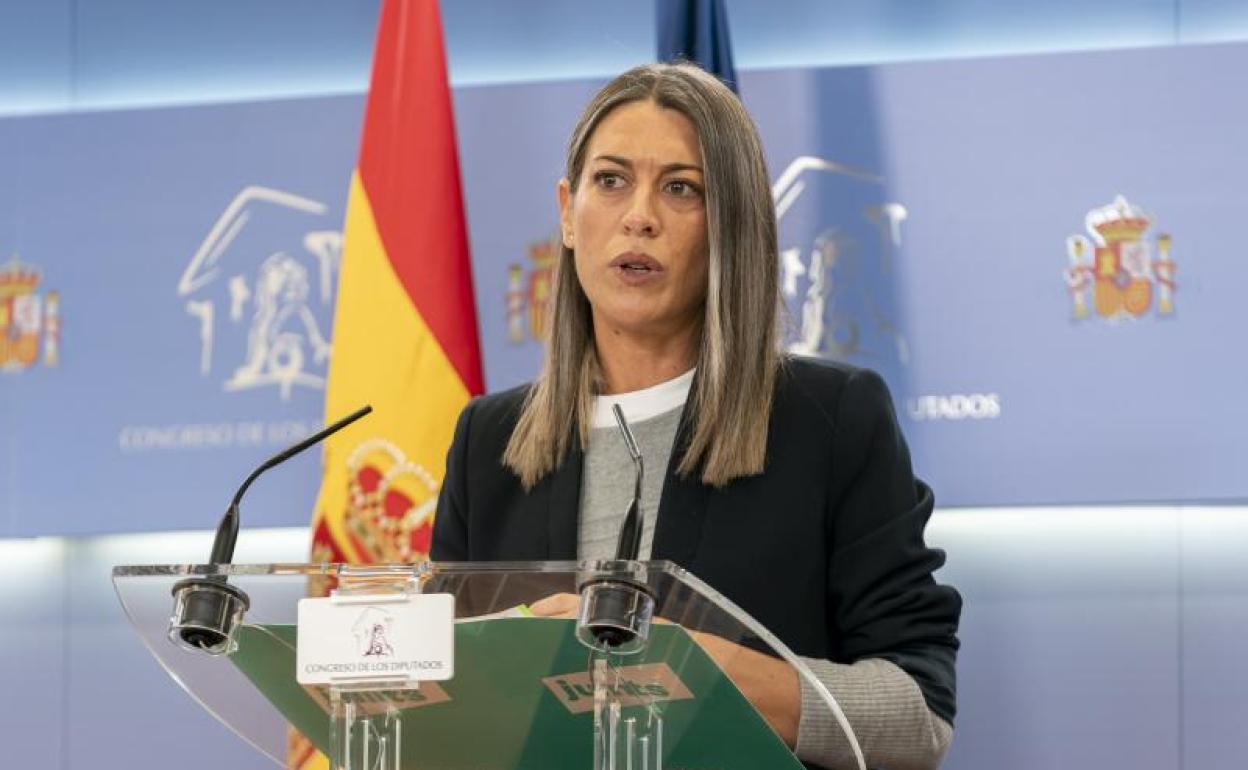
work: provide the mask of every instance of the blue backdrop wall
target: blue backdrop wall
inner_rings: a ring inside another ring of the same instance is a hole
[[[1224,347],[1225,332],[1240,326],[1238,294],[1248,275],[1238,252],[1238,184],[1248,173],[1238,142],[1248,126],[1244,105],[1224,98],[1248,63],[1248,45],[1225,45],[746,73],[742,96],[757,117],[774,175],[790,351],[870,365],[889,381],[918,467],[949,506],[1238,500],[1248,497],[1248,480],[1236,472],[1248,454],[1248,405],[1241,398],[1248,368]],[[320,424],[345,194],[355,153],[360,97],[344,96],[243,104],[13,117],[0,121],[0,161],[11,184],[0,196],[0,246],[13,255],[0,269],[12,291],[0,313],[9,341],[0,350],[10,452],[0,459],[9,536],[196,528],[211,520],[203,506],[250,466]],[[554,227],[553,194],[565,132],[597,80],[462,88],[456,95],[487,385],[496,390],[529,380],[537,371]],[[310,457],[283,472],[299,477],[299,495],[258,487],[249,521],[264,526],[303,524],[312,505],[318,464]]]

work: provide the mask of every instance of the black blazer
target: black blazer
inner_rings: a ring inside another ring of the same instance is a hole
[[[952,725],[955,709],[955,660],[961,600],[955,589],[937,584],[931,574],[945,562],[944,552],[926,547],[922,532],[934,506],[931,490],[912,475],[909,454],[883,380],[868,369],[789,358],[779,376],[769,428],[766,468],[761,475],[739,479],[718,490],[675,472],[689,440],[690,409],[683,415],[661,495],[651,558],[673,560],[727,596],[784,641],[796,654],[847,663],[870,657],[893,661],[916,680],[930,709]],[[576,560],[583,456],[578,446],[528,493],[501,460],[528,386],[474,399],[460,414],[448,459],[434,527],[431,558],[443,561]]]

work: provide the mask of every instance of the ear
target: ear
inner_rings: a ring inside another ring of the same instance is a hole
[[[570,249],[574,248],[574,242],[572,220],[572,195],[567,177],[560,179],[557,185],[557,196],[560,213],[560,221],[561,239],[564,246]]]

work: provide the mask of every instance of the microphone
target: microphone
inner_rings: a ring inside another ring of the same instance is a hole
[[[618,403],[612,406],[613,414],[635,467],[635,476],[634,493],[619,534],[616,553],[616,561],[635,561],[639,557],[644,518],[640,510],[644,465],[640,450]]]
[[[607,572],[590,577],[580,587],[581,598],[576,637],[591,649],[619,654],[635,654],[645,648],[656,601],[655,592],[645,581],[644,574],[639,577],[626,570]],[[619,534],[615,562],[635,562],[639,557],[644,518],[640,508],[644,466],[640,450],[619,405],[614,403],[612,410],[635,469],[634,493]]]
[[[233,651],[233,635],[250,603],[246,593],[228,583],[228,579],[220,574],[208,577],[195,577],[180,581],[173,586],[175,605],[168,636],[175,644],[212,655],[228,654]],[[254,481],[265,471],[282,463],[344,428],[371,412],[373,407],[366,405],[361,408],[271,457],[249,474],[232,499],[217,528],[208,562],[217,567],[231,564],[239,530],[239,508],[242,497]]]
[[[239,505],[243,496],[252,483],[265,471],[282,463],[321,441],[370,413],[373,408],[369,405],[365,405],[354,412],[302,440],[265,461],[248,476],[235,494],[217,529],[208,563],[218,565],[229,564],[232,560],[239,527]]]

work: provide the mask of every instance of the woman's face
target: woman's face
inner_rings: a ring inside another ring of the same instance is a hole
[[[708,244],[703,175],[699,142],[693,125],[682,113],[640,100],[615,108],[599,123],[588,142],[583,170],[575,194],[566,178],[558,184],[563,244],[574,250],[577,278],[591,305],[597,334],[677,335],[697,327],[707,292]]]

